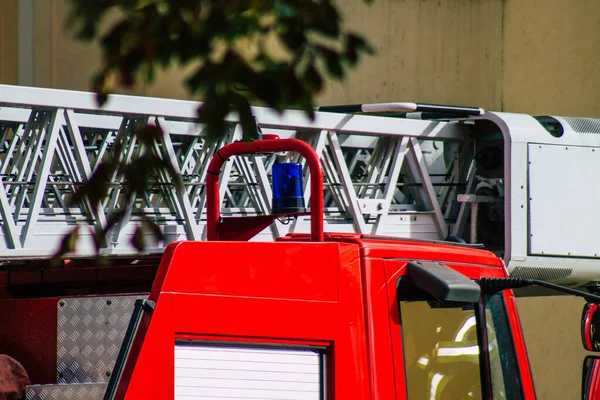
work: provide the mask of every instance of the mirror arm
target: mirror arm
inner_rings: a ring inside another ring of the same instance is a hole
[[[492,294],[507,289],[514,289],[527,286],[540,286],[561,292],[584,298],[586,301],[591,302],[600,303],[600,296],[586,292],[539,280],[534,279],[516,278],[481,278],[479,283],[483,291],[488,294]]]

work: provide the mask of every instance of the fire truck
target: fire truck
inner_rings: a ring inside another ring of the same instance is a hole
[[[245,142],[235,115],[229,119],[229,129],[220,141],[207,142],[195,120],[197,102],[114,95],[99,109],[91,93],[0,85],[0,321],[0,352],[27,374],[16,392],[32,399],[534,399],[535,391],[515,302],[515,292],[524,295],[550,291],[586,298],[581,320],[581,346],[590,351],[600,351],[598,303],[600,214],[595,213],[599,189],[589,183],[600,166],[600,120],[488,112],[479,108],[406,103],[365,104],[320,107],[312,121],[294,109],[280,114],[262,107],[253,108],[261,137]],[[108,155],[129,159],[152,150],[182,175],[183,187],[174,186],[168,176],[158,174],[146,191],[127,201],[125,177],[114,174],[107,198],[95,206],[86,201],[74,208],[67,200]],[[598,399],[600,358],[586,357],[582,377],[583,399]],[[47,261],[72,229],[80,229],[77,251],[58,265]],[[145,232],[146,249],[140,254],[130,243],[148,218],[160,227],[162,239]],[[102,246],[93,242],[94,231],[105,226],[115,212],[123,216]],[[137,140],[133,132],[148,124],[159,126],[164,134],[151,144]]]

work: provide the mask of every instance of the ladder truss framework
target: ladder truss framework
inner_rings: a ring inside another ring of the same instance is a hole
[[[241,138],[241,128],[234,118],[230,118],[230,127],[221,140],[209,143],[204,140],[203,127],[194,122],[199,103],[128,96],[111,96],[106,106],[99,109],[92,93],[0,86],[0,258],[43,257],[54,254],[64,236],[77,225],[81,226],[78,256],[94,255],[93,231],[104,227],[114,212],[124,212],[124,222],[112,228],[101,252],[110,255],[136,253],[129,242],[143,216],[154,220],[163,230],[165,240],[158,242],[148,238],[151,252],[161,252],[169,242],[181,240],[201,240],[205,238],[205,180],[209,161],[219,147]],[[264,108],[253,108],[263,133],[274,133],[282,137],[297,137],[314,147],[322,162],[324,172],[325,230],[426,239],[445,239],[449,234],[459,235],[465,227],[465,204],[457,202],[457,195],[465,192],[472,181],[468,126],[463,124],[319,112],[311,122],[301,112],[288,111],[281,115]],[[68,200],[91,175],[105,156],[112,154],[129,160],[144,151],[133,132],[146,124],[161,126],[164,134],[152,150],[171,163],[182,178],[185,186],[178,191],[166,174],[157,173],[145,192],[136,194],[135,202],[125,202],[127,182],[115,173],[111,178],[108,194],[94,211],[89,201],[69,207]],[[221,174],[222,215],[228,216],[270,213],[271,195],[270,170],[275,162],[301,162],[304,166],[305,198],[310,205],[309,171],[297,154],[287,154],[239,156],[228,160]],[[257,236],[256,240],[272,240],[288,233],[309,231],[309,219],[303,217],[293,220],[280,220]],[[113,154],[118,147],[121,154]]]

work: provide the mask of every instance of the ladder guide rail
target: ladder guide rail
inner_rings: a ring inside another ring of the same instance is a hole
[[[163,230],[166,240],[154,243],[149,237],[149,252],[161,253],[167,244],[176,240],[202,240],[206,238],[206,185],[208,164],[217,149],[241,138],[241,130],[234,116],[229,117],[229,130],[220,141],[205,144],[202,126],[195,122],[198,102],[117,95],[110,96],[106,105],[99,109],[93,93],[0,85],[0,260],[50,256],[56,251],[63,236],[77,224],[82,225],[78,256],[94,255],[92,231],[105,223],[114,212],[125,209],[128,218],[113,229],[102,252],[106,255],[135,254],[129,241],[143,214],[155,220]],[[454,219],[447,210],[456,208],[456,194],[466,187],[468,169],[450,168],[443,163],[444,153],[460,147],[456,144],[470,139],[470,128],[464,124],[321,112],[311,121],[300,111],[287,111],[281,115],[267,108],[254,108],[253,112],[264,133],[275,133],[284,138],[298,138],[312,146],[321,160],[324,172],[325,231],[357,232],[429,239],[444,239]],[[67,209],[67,200],[81,184],[89,178],[103,157],[113,151],[115,142],[123,138],[122,156],[130,157],[140,150],[131,132],[146,123],[160,126],[166,134],[154,149],[171,162],[184,181],[184,189],[178,192],[165,176],[160,176],[131,204],[125,204],[122,177],[112,177],[107,198],[93,211],[88,203]],[[257,215],[270,212],[270,167],[281,154],[236,157],[223,166],[218,182],[223,216]],[[310,232],[309,219],[301,217],[293,221],[279,221],[258,235],[257,240],[269,240],[293,232]],[[306,201],[310,204],[310,185],[305,186]],[[284,156],[293,160],[294,153]]]

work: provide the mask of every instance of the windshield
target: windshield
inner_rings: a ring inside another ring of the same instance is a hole
[[[482,399],[477,332],[477,323],[473,306],[451,307],[420,301],[400,301],[400,308],[404,347],[408,398],[412,400],[471,399]],[[486,315],[492,382],[493,399],[515,399],[522,398],[518,368],[503,299],[502,294],[497,294],[486,300]]]

